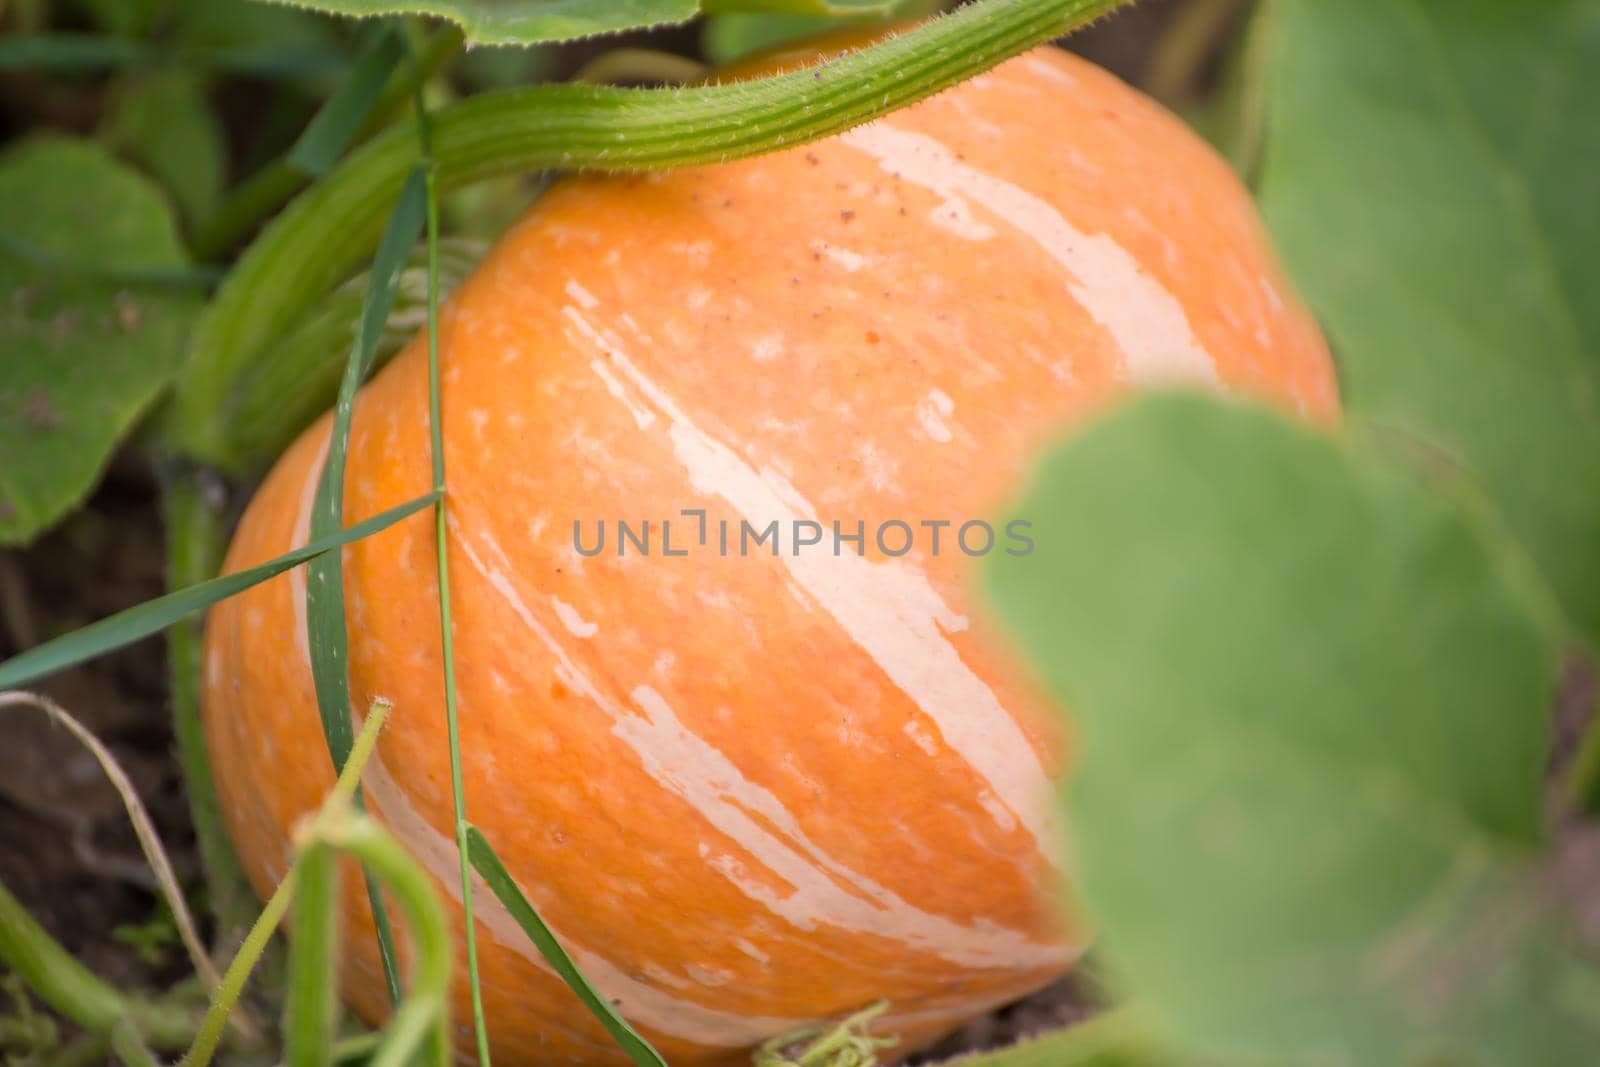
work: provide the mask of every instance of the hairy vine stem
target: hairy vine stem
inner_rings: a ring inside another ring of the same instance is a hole
[[[580,85],[544,85],[477,96],[439,110],[431,116],[433,151],[441,193],[497,175],[555,169],[626,171],[707,163],[754,155],[843,131],[937,92],[1117,8],[1125,0],[980,0],[912,30],[813,68],[735,84],[663,89],[635,89]],[[408,121],[375,138],[290,205],[247,250],[191,334],[190,356],[168,412],[167,428],[176,447],[199,459],[237,472],[263,460],[231,449],[225,420],[218,417],[239,378],[257,357],[376,247],[390,207],[417,160],[417,132]]]

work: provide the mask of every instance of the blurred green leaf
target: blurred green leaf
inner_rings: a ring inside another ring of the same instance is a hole
[[[272,2],[348,16],[425,15],[447,18],[459,24],[473,44],[526,44],[573,39],[624,30],[687,21],[698,12],[698,0],[268,0]]]
[[[1264,206],[1297,282],[1327,323],[1340,354],[1351,411],[1417,433],[1444,447],[1480,477],[1551,580],[1570,615],[1592,637],[1600,634],[1600,307],[1600,106],[1600,5],[1590,0],[1275,0],[1268,24],[1270,125],[1263,172]]]
[[[191,224],[208,216],[219,200],[225,180],[226,158],[225,134],[209,103],[204,79],[192,72],[174,70],[137,78],[116,95],[106,131],[113,145],[166,188],[185,220]]]
[[[1541,1065],[1584,1062],[1600,1040],[1600,1018],[1573,994],[1596,977],[1560,952],[1558,916],[1540,895],[1542,779],[1560,645],[1554,610],[1508,540],[1479,515],[1373,457],[1269,413],[1187,394],[1147,398],[1097,424],[1048,458],[1015,515],[1033,522],[1034,554],[994,559],[988,574],[999,608],[1079,727],[1079,765],[1065,790],[1076,884],[1115,971],[1185,1051],[1235,1061],[1375,1067],[1420,1063]]]
[[[0,158],[0,391],[0,544],[24,544],[64,515],[86,495],[119,441],[175,374],[181,359],[187,326],[200,307],[196,294],[132,279],[146,275],[187,268],[165,199],[147,180],[93,145],[60,138],[27,142]],[[44,262],[68,265],[60,269],[42,269]]]

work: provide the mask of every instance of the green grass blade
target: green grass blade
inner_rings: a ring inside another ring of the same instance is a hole
[[[336,854],[327,844],[313,841],[299,856],[298,889],[293,909],[291,947],[284,1016],[285,1062],[300,1067],[329,1067],[337,1017],[334,980],[338,944],[339,906],[338,902],[339,868]]]
[[[309,175],[322,176],[328,172],[354,141],[383,95],[388,80],[404,55],[403,41],[395,28],[380,24],[363,42],[348,80],[320,109],[291,149],[288,159],[290,165]]]
[[[96,34],[70,33],[41,33],[19,35],[0,40],[0,70],[41,70],[67,72],[152,64],[160,54],[147,43]]]
[[[414,169],[398,198],[374,262],[357,338],[346,367],[335,409],[328,451],[312,512],[311,529],[313,536],[342,524],[344,479],[349,435],[357,393],[372,365],[385,324],[396,302],[399,279],[410,252],[421,233],[427,209],[427,185],[422,169]],[[306,592],[308,637],[319,710],[333,765],[337,773],[347,760],[353,736],[348,674],[348,639],[343,591],[342,553],[328,553],[308,567]],[[386,978],[392,1000],[398,1004],[401,992],[392,930],[381,895],[370,876],[366,882]]]
[[[346,68],[350,56],[342,49],[328,48],[193,47],[174,48],[146,42],[89,33],[55,32],[18,35],[0,39],[0,70],[40,70],[54,72],[75,72],[162,67],[184,67],[228,73],[275,77],[287,77]]]
[[[506,869],[481,831],[474,827],[468,829],[466,835],[472,865],[549,963],[630,1057],[637,1067],[666,1067],[665,1059],[614,1010],[609,1001],[596,990],[553,935]]]
[[[355,525],[310,540],[306,545],[255,567],[229,574],[150,600],[25,651],[0,664],[0,690],[16,688],[157,633],[189,615],[339,547],[374,534],[434,504],[439,494],[430,492]]]
[[[470,998],[479,1067],[490,1067],[490,1055],[478,960],[471,875],[466,834],[469,828],[462,767],[452,625],[445,496],[441,497],[434,510],[441,653],[455,834],[458,857]],[[419,78],[414,99],[419,146],[427,161],[426,180],[427,232],[427,331],[431,468],[434,488],[444,492],[446,484],[441,405],[439,307],[439,209],[436,162],[432,159],[432,129]]]

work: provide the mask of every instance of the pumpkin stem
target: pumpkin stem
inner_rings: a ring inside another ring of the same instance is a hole
[[[835,1024],[817,1024],[768,1040],[753,1054],[754,1067],[877,1067],[877,1050],[898,1045],[899,1037],[876,1037],[867,1032],[868,1025],[888,1010],[888,1001],[881,1000]]]

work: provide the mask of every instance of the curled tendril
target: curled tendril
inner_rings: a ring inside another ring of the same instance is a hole
[[[836,1023],[822,1023],[776,1037],[763,1044],[753,1055],[754,1067],[877,1067],[877,1051],[898,1045],[899,1037],[877,1037],[868,1032],[868,1025],[888,1011],[889,1002],[882,1000]]]

